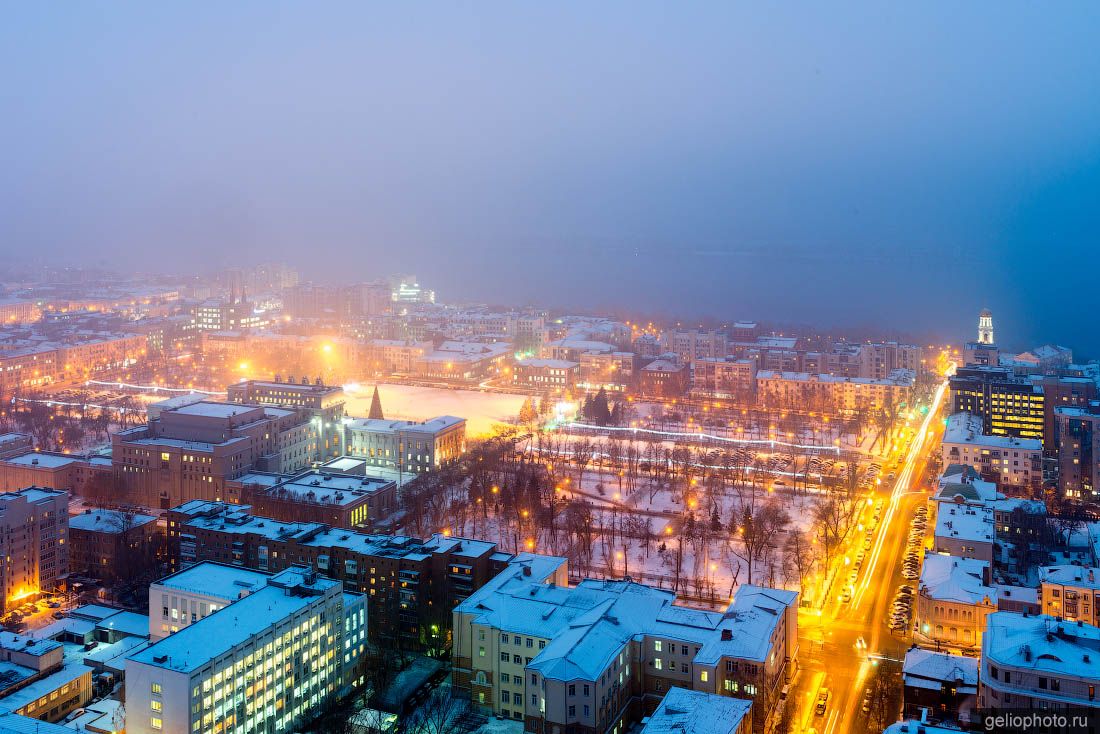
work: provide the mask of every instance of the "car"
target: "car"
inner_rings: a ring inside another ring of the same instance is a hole
[[[846,604],[850,602],[852,598],[852,594],[850,589],[845,589],[840,598],[841,602]]]
[[[864,542],[863,546],[865,550],[869,550],[871,548],[872,542],[870,538],[867,538]]]
[[[858,577],[858,572],[853,571],[848,574],[848,580],[849,584],[854,584]]]
[[[54,619],[59,620],[64,619],[66,615],[62,612],[60,611],[56,611],[51,615]]]
[[[869,713],[870,709],[871,693],[870,688],[865,688],[863,694],[861,706],[862,713]]]
[[[55,609],[59,609],[61,606],[60,602],[52,601],[50,602],[46,605],[50,608]]]
[[[827,708],[827,703],[830,695],[828,689],[822,687],[818,694],[815,707],[815,714],[822,717],[825,713]]]

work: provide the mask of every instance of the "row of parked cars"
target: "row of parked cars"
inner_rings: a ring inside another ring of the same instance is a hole
[[[5,629],[16,632],[24,631],[27,626],[25,619],[37,613],[52,609],[57,610],[52,615],[56,620],[64,617],[63,613],[59,611],[62,606],[60,600],[49,598],[42,598],[37,601],[27,602],[16,608],[9,610],[0,620],[0,624]]]
[[[907,550],[903,562],[902,575],[908,580],[914,580],[919,578],[922,559],[922,548],[927,526],[927,518],[928,512],[926,507],[922,506],[914,513],[909,535]]]

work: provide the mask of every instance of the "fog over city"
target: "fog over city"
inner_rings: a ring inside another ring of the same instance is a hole
[[[154,270],[214,271],[247,260],[286,260],[316,282],[341,282],[412,270],[449,299],[596,308],[629,308],[675,315],[880,326],[903,319],[907,330],[956,338],[969,334],[976,309],[995,309],[1007,340],[1020,349],[1043,337],[1096,355],[1100,341],[1076,291],[1089,286],[1099,250],[1100,131],[1100,6],[1082,2],[1056,4],[814,4],[782,9],[712,2],[673,9],[662,3],[428,5],[415,8],[369,4],[76,5],[59,14],[38,3],[9,8],[0,32],[0,130],[6,150],[0,176],[0,238],[5,256],[24,263],[119,264]]]

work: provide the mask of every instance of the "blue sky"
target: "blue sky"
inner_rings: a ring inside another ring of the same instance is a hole
[[[90,3],[65,5],[30,4],[9,8],[0,35],[0,128],[5,152],[0,172],[0,244],[29,258],[153,268],[217,268],[256,258],[287,259],[318,280],[368,279],[392,271],[413,271],[447,298],[631,307],[653,312],[884,326],[969,336],[979,307],[994,309],[1002,342],[1022,348],[1038,340],[1058,341],[1100,357],[1094,278],[1100,253],[1100,3],[798,3],[776,8],[757,3],[312,3]]]

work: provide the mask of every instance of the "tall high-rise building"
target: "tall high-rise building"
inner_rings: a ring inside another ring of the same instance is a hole
[[[0,565],[0,609],[10,604],[19,605],[19,600],[53,587],[61,576],[68,572],[68,492],[58,490],[31,487],[18,491],[0,495],[0,558],[6,559],[6,563]]]
[[[995,343],[994,336],[992,313],[989,309],[983,309],[979,315],[978,338],[978,343],[991,345]]]

